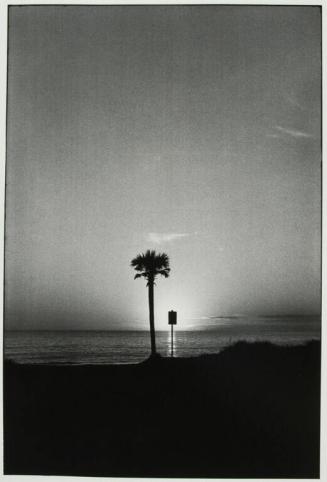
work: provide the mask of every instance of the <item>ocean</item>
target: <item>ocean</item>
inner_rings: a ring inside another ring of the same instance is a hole
[[[4,338],[4,357],[19,363],[42,364],[118,364],[137,363],[146,359],[150,352],[150,340],[149,331],[6,331]],[[181,357],[197,356],[203,354],[217,353],[226,347],[240,341],[254,342],[259,341],[266,341],[281,345],[296,345],[305,343],[311,340],[319,340],[321,324],[319,318],[307,317],[293,317],[289,318],[220,318],[213,327],[207,326],[206,330],[184,331],[174,330],[174,356]],[[156,332],[157,351],[163,356],[171,356],[171,337],[170,330]]]

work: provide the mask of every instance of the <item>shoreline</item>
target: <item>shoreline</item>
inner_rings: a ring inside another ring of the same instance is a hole
[[[271,345],[283,348],[290,348],[304,346],[312,342],[317,343],[321,343],[321,336],[317,335],[296,341],[288,341],[280,342],[268,340],[258,340],[254,341],[244,340],[236,340],[220,347],[217,352],[209,351],[205,351],[201,352],[199,348],[196,354],[187,354],[183,356],[173,356],[173,359],[180,359],[182,360],[207,356],[216,356],[233,347],[244,344],[249,346],[260,345]],[[16,360],[14,356],[6,355],[4,351],[3,363],[13,363],[18,365],[37,366],[107,366],[116,365],[120,366],[127,365],[137,365],[146,362],[150,356],[145,356],[138,361],[130,361],[104,362],[98,361],[94,362],[82,361],[77,362],[61,361],[60,362],[48,361],[45,357],[44,361],[29,362],[23,361],[19,361],[18,356]],[[172,357],[168,354],[162,354],[158,349],[158,355],[163,359],[169,359]],[[178,352],[183,349],[177,347]]]

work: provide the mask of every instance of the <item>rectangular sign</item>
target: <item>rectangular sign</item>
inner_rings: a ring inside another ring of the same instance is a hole
[[[172,310],[168,312],[168,324],[172,325],[176,325],[177,323],[177,312]]]

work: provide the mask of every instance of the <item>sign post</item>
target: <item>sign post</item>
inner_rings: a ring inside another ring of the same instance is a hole
[[[172,310],[168,312],[168,324],[171,325],[171,357],[173,357],[173,326],[177,324],[177,312]]]

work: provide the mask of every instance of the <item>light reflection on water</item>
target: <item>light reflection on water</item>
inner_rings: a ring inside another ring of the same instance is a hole
[[[173,329],[173,334],[171,329],[169,329],[167,339],[167,343],[166,356],[171,357],[171,356],[176,357],[178,357],[178,350],[177,352],[178,345],[176,341],[177,340],[176,331],[177,330]]]
[[[20,363],[93,364],[132,363],[141,362],[149,356],[150,350],[150,337],[148,331],[108,331],[42,332],[6,332],[4,339],[5,358],[12,359]],[[298,320],[257,320],[250,323],[243,320],[238,320],[222,324],[214,329],[193,331],[181,331],[174,328],[174,357],[180,357],[195,356],[207,353],[217,353],[227,346],[241,340],[250,342],[261,341],[269,341],[273,343],[293,345],[303,343],[311,339],[320,339],[320,320],[311,321],[302,318]],[[157,350],[163,356],[171,357],[171,332],[169,327],[167,331],[156,332]]]

